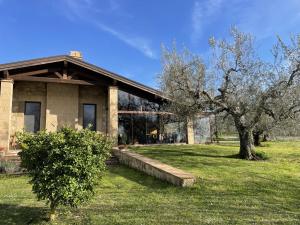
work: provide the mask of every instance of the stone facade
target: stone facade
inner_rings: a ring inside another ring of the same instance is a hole
[[[41,104],[40,121],[40,130],[55,131],[63,126],[68,126],[75,129],[83,129],[83,104],[96,104],[96,131],[109,135],[114,139],[116,144],[118,141],[118,86],[112,86],[105,87],[101,86],[91,86],[72,84],[51,83],[43,82],[17,81],[15,83],[11,80],[1,80],[0,99],[0,150],[9,150],[10,142],[13,142],[15,133],[24,129],[25,119],[25,102],[38,102]],[[194,136],[193,121],[189,119],[187,129],[187,144],[194,144]]]
[[[114,86],[110,86],[108,90],[108,134],[115,139],[116,144],[117,143],[118,131],[118,87]]]
[[[122,117],[119,118],[119,113],[131,115],[131,123],[133,123],[132,118],[138,118],[139,114],[144,116],[142,123],[149,120],[152,113],[150,108],[142,104],[150,101],[152,106],[162,104],[167,101],[161,92],[86,62],[82,59],[82,55],[78,52],[72,52],[71,56],[56,56],[30,60],[0,65],[0,153],[16,147],[15,142],[15,133],[24,129],[35,132],[39,130],[56,131],[63,126],[68,126],[75,129],[81,129],[90,122],[96,129],[96,131],[109,135],[118,143],[118,138],[119,126],[124,129]],[[141,129],[135,128],[139,136],[144,135],[146,140],[142,143],[153,143],[148,141],[146,137],[151,137],[153,142],[160,141],[173,143],[178,138],[180,142],[186,139],[188,144],[193,144],[198,141],[194,136],[194,132],[198,129],[193,125],[193,121],[189,121],[185,131],[180,131],[173,129],[173,125],[170,123],[171,132],[167,134],[164,141],[155,139],[159,135],[163,136],[158,130],[160,126],[157,118],[155,123],[157,127],[152,131],[146,129],[142,131],[144,127],[140,124]],[[118,112],[118,99],[119,89],[125,93],[129,94],[141,104],[141,108],[128,107],[127,112]],[[134,143],[133,132],[126,128],[128,132],[132,134],[132,143]],[[159,111],[152,114],[154,115],[160,115]],[[83,110],[84,106],[86,110],[85,116]],[[96,116],[93,115],[96,108]],[[83,123],[83,117],[87,118]],[[137,112],[129,112],[132,110]]]
[[[95,87],[93,86],[86,88],[83,86],[79,86],[79,113],[78,117],[79,119],[78,128],[81,129],[83,125],[83,109],[82,105],[85,104],[95,104],[97,105],[96,109],[96,113],[97,121],[96,120],[97,128],[96,126],[97,130],[98,131],[105,134],[107,129],[107,107],[108,109],[107,102],[107,97],[108,93],[106,88]]]
[[[73,129],[78,128],[79,98],[79,89],[78,85],[66,84],[47,83],[47,88],[46,121],[46,131],[55,131],[63,126],[67,126],[73,128]]]
[[[1,80],[0,87],[0,147],[2,151],[4,151],[3,150],[7,152],[9,149],[9,145],[11,129],[11,122],[12,102],[13,84],[13,80]]]
[[[83,129],[83,104],[96,104],[96,131],[106,134],[108,130],[114,132],[111,136],[116,136],[118,119],[117,102],[117,88],[112,88],[111,101],[114,107],[108,107],[108,92],[107,88],[98,86],[88,86],[69,84],[48,83],[38,82],[14,82],[10,80],[1,80],[0,99],[0,149],[9,150],[9,141],[14,138],[15,133],[24,129],[25,119],[24,113],[25,111],[25,102],[41,102],[40,130],[55,131],[63,126],[68,126],[77,129]],[[108,120],[108,108],[114,111],[110,115],[111,121],[115,123],[109,127]],[[109,130],[108,127],[115,128]]]
[[[188,119],[187,124],[187,143],[190,144],[194,144],[194,132],[193,121],[190,119]]]
[[[41,102],[41,109],[40,126],[41,130],[45,129],[46,125],[46,116],[47,94],[47,83],[31,82],[15,82],[14,87],[13,95],[12,110],[12,128],[11,126],[12,132],[10,133],[14,134],[18,131],[22,131],[24,128],[24,121],[25,103],[26,101],[37,102]]]

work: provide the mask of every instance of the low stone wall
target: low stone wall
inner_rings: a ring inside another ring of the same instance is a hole
[[[120,149],[116,147],[113,150],[114,155],[119,159],[120,163],[124,164],[130,167],[138,170],[162,180],[164,180],[177,186],[187,187],[193,185],[196,179],[193,175],[185,172],[181,170],[160,162],[156,160],[151,159],[136,153],[128,151],[127,149]]]

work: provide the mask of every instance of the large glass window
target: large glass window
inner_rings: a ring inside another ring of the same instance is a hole
[[[88,126],[91,130],[96,131],[96,105],[94,104],[83,104],[83,128],[88,128]]]
[[[159,111],[159,104],[155,103],[143,98],[133,95],[123,91],[119,90],[118,93],[118,109],[122,111]]]
[[[166,114],[161,117],[161,142],[164,143],[185,143],[186,141],[186,124],[177,119],[174,115]]]
[[[24,121],[24,127],[26,132],[31,132],[35,133],[40,130],[40,121],[41,107],[41,103],[39,102],[25,102],[25,106]]]
[[[210,142],[211,140],[211,134],[210,121],[209,117],[199,117],[199,118],[194,120],[194,137],[195,143],[203,143]]]
[[[168,143],[182,143],[186,142],[186,131],[184,123],[177,122],[173,117],[169,115],[153,114],[148,114],[140,113],[142,114],[128,113],[119,114],[119,135],[118,140],[119,144],[145,144]]]
[[[185,124],[177,121],[175,117],[169,113],[162,112],[163,105],[148,100],[128,93],[123,91],[119,90],[118,100],[119,118],[118,140],[119,144],[145,144],[168,143],[182,143],[186,142],[186,133]]]

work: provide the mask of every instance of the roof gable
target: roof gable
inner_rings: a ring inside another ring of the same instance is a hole
[[[49,64],[57,63],[62,62],[66,62],[80,67],[93,72],[110,79],[114,81],[133,88],[138,89],[143,92],[147,92],[147,93],[158,97],[164,99],[166,99],[161,92],[157,90],[127,78],[118,74],[114,73],[102,68],[79,59],[66,55],[58,55],[60,56],[55,56],[35,59],[16,62],[4,64],[0,64],[0,72],[5,73],[5,71],[26,69],[25,68],[37,66],[45,66]]]

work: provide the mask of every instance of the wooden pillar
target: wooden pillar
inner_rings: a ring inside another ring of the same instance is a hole
[[[1,150],[3,150],[7,153],[9,150],[10,135],[11,127],[11,119],[12,109],[13,89],[13,80],[7,79],[3,79],[5,80],[0,80],[0,86],[1,84],[0,93],[0,146]]]

